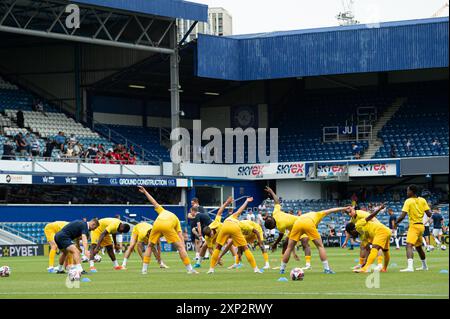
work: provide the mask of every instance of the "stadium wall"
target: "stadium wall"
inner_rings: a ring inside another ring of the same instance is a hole
[[[143,216],[148,218],[155,219],[157,215],[152,206],[138,205],[86,205],[34,205],[0,205],[0,222],[45,222],[59,220],[73,220],[80,219],[84,217],[89,218],[97,217],[99,218],[112,217],[117,214],[125,216],[127,211],[137,215],[136,219],[140,220]],[[166,208],[178,216],[181,220],[185,220],[185,210],[184,206],[173,206],[167,205]]]
[[[363,25],[280,32],[223,38],[206,35],[200,35],[198,40],[197,75],[203,77],[241,81],[324,75],[422,69],[444,67],[448,67],[448,18],[441,18],[381,23],[377,25]]]
[[[299,180],[276,180],[276,190],[278,195],[285,199],[291,200],[318,199],[322,199],[322,187],[321,183],[315,183],[307,182]]]

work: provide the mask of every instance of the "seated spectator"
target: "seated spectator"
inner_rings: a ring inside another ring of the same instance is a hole
[[[406,150],[409,156],[412,152],[412,143],[410,139],[407,139],[407,141],[405,145],[406,146]]]
[[[51,139],[48,139],[46,143],[45,150],[43,154],[43,157],[46,158],[50,158],[52,157],[53,149],[55,148],[56,144],[55,140]]]
[[[69,158],[75,157],[74,156],[74,150],[72,144],[69,144],[66,151],[65,156]]]
[[[2,160],[15,160],[15,156],[14,145],[10,139],[8,139],[4,142],[3,149],[3,153]]]
[[[360,146],[355,143],[352,143],[352,151],[355,158],[356,159],[360,159],[361,155],[361,150]]]
[[[432,143],[432,150],[435,151],[440,151],[441,149],[441,144],[437,138],[435,138]]]
[[[131,153],[128,160],[128,164],[132,165],[136,164],[136,157],[132,154]]]
[[[129,148],[129,154],[135,156],[136,156],[136,151],[135,153],[134,145],[131,145]]]
[[[74,134],[71,134],[71,135],[68,142],[70,146],[71,145],[74,146],[77,142],[77,140]]]
[[[81,156],[83,152],[83,145],[81,143],[77,142],[76,142],[73,147],[74,152],[74,156],[78,157],[82,157]]]
[[[33,157],[37,157],[40,156],[40,144],[37,138],[33,135],[32,137],[31,148],[31,154]]]
[[[56,137],[55,136],[55,140],[56,144],[61,151],[64,151],[64,149],[66,141],[66,136],[65,138],[64,132],[60,131]]]
[[[99,151],[96,156],[94,160],[94,163],[99,164],[106,164],[107,162],[106,158],[105,157],[103,152]]]
[[[91,144],[88,148],[86,152],[86,158],[89,159],[94,159],[96,157],[97,153],[97,149],[95,144]]]
[[[26,149],[27,154],[30,154],[31,152],[31,145],[33,140],[31,135],[29,134],[31,133],[26,133],[24,137],[24,139],[26,143],[25,149]]]
[[[44,105],[42,101],[39,101],[36,105],[36,111],[40,112],[44,112]]]
[[[26,147],[27,145],[23,137],[22,133],[20,133],[16,135],[14,139],[16,144],[16,152],[20,154],[20,156],[25,156],[27,155],[26,151]]]
[[[106,152],[106,151],[103,144],[99,144],[98,147],[98,152],[102,152],[104,155]]]
[[[391,145],[390,156],[391,158],[395,158],[398,157],[397,148],[395,144],[393,144]]]

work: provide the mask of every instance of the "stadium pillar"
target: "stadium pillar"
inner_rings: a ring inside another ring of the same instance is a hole
[[[80,85],[81,87],[80,77],[81,53],[81,49],[80,44],[76,43],[74,47],[74,74],[75,80],[74,78],[75,86],[75,102],[76,108],[75,113],[75,117],[77,121],[80,121],[81,111],[81,103],[82,105],[81,96],[81,90]]]
[[[178,53],[177,32],[177,26],[175,22],[171,28],[170,37],[170,47],[175,51],[170,56],[170,81],[171,103],[171,129],[173,130],[176,128],[180,127],[180,99],[179,95],[180,91],[179,76],[179,57]],[[181,175],[180,164],[172,163],[172,174],[175,176]],[[172,141],[172,147],[176,142],[177,141]]]

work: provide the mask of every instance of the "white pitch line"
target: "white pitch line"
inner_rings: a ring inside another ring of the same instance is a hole
[[[168,294],[185,295],[187,294],[192,295],[236,295],[236,292],[191,292],[187,293],[178,291],[174,292],[117,292],[119,291],[111,292],[91,292],[81,291],[79,292],[37,292],[33,293],[23,292],[0,292],[0,295],[100,295],[116,295],[120,294],[145,295],[164,295]],[[281,296],[292,295],[316,295],[339,296],[345,295],[348,296],[389,296],[396,297],[400,296],[405,297],[448,297],[448,294],[406,294],[398,293],[400,294],[390,293],[365,293],[359,292],[355,293],[351,292],[283,292],[272,293],[264,292],[237,292],[241,295],[277,295]]]

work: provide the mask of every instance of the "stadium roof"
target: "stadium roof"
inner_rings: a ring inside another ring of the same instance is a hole
[[[448,67],[448,48],[449,42],[448,25],[449,17],[416,20],[324,28],[223,37],[200,35],[198,40],[197,75],[201,77],[240,81],[338,74],[376,72]]]
[[[171,18],[177,18],[197,21],[206,22],[208,21],[208,6],[201,4],[180,0],[71,0],[71,2],[101,7],[110,8],[131,12],[145,14],[153,15]]]

